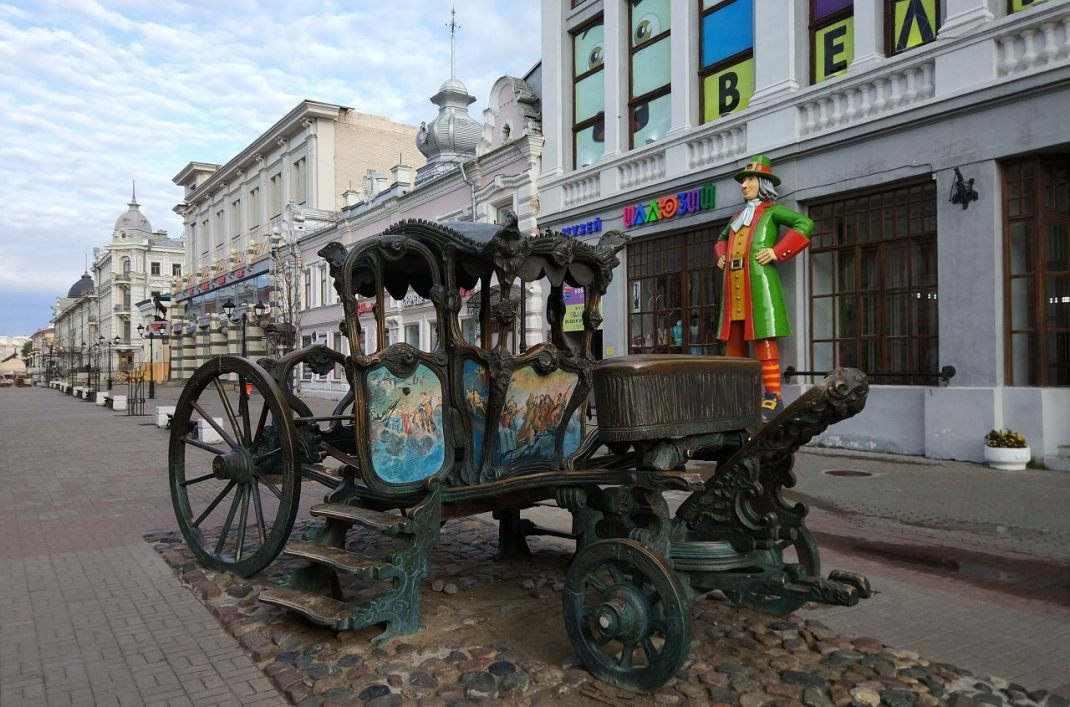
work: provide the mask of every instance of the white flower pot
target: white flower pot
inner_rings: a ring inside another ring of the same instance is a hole
[[[984,445],[984,456],[985,464],[991,468],[999,470],[1014,471],[1025,470],[1028,463],[1031,459],[1030,448],[1001,448]]]

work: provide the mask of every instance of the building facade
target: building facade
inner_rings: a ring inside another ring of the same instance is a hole
[[[182,276],[186,255],[183,238],[171,239],[164,230],[154,232],[148,219],[141,213],[134,193],[128,205],[128,210],[117,219],[109,244],[94,250],[93,272],[96,285],[96,302],[99,312],[95,342],[101,349],[99,353],[101,372],[106,376],[135,367],[147,366],[146,374],[156,381],[167,381],[170,361],[166,347],[144,340],[147,336],[159,336],[167,312],[165,302],[169,300],[174,279]],[[148,316],[144,316],[137,305],[149,301],[156,305]]]
[[[815,221],[810,249],[778,267],[794,332],[779,341],[782,366],[815,373],[852,365],[871,375],[872,388],[865,413],[826,431],[820,442],[848,448],[980,461],[984,434],[1007,426],[1027,435],[1035,459],[1055,466],[1070,462],[1059,450],[1070,443],[1070,137],[1064,116],[1070,101],[1070,4],[1069,0],[688,0],[542,0],[545,150],[540,185],[543,228],[619,229],[633,237],[604,306],[604,353],[720,353],[716,324],[724,281],[713,257],[713,243],[743,202],[734,175],[755,155],[766,154],[783,182],[779,201]],[[815,379],[796,375],[784,389],[788,401]]]
[[[342,193],[369,171],[385,171],[400,155],[410,164],[424,164],[415,144],[416,128],[328,103],[303,101],[224,166],[193,161],[172,180],[185,192],[175,211],[183,217],[187,250],[183,276],[173,282],[169,334],[173,380],[185,380],[200,363],[213,355],[246,353],[250,357],[293,350],[305,284],[300,281],[302,267],[296,245],[299,234],[332,224],[342,204]],[[228,320],[223,304],[234,303],[234,312]],[[257,316],[257,303],[264,315]]]
[[[300,319],[303,344],[322,343],[349,355],[349,341],[338,332],[343,314],[325,261],[316,253],[332,240],[349,246],[404,219],[504,222],[510,212],[516,215],[521,232],[536,233],[539,204],[537,179],[543,143],[539,119],[538,68],[524,79],[505,76],[494,82],[481,125],[468,114],[467,106],[476,100],[456,78],[448,79],[431,100],[439,109],[438,115],[422,126],[414,142],[428,162],[417,171],[403,164],[392,167],[389,178],[369,172],[362,181],[363,193],[346,191],[344,205],[334,226],[301,236],[299,244],[305,271],[307,309]],[[432,304],[411,291],[399,299],[387,296],[386,339],[380,342],[372,313],[373,299],[361,302],[362,348],[374,352],[401,340],[427,352],[436,348],[436,315]],[[516,337],[518,346],[543,340],[542,289],[536,281],[525,286],[524,335]],[[340,399],[349,389],[343,372],[337,368],[325,375],[317,375],[302,369],[302,391]],[[463,308],[460,325],[466,336],[475,336],[477,321]],[[463,295],[478,297],[474,291]]]

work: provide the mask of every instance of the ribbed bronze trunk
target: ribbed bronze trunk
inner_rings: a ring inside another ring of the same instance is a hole
[[[629,442],[680,437],[756,427],[761,425],[760,403],[762,390],[759,363],[751,359],[679,355],[631,355],[604,360],[594,370],[594,386],[600,438],[606,442]]]

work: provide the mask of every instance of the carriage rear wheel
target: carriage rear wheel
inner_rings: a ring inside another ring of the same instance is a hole
[[[301,490],[299,449],[293,417],[276,382],[264,369],[249,360],[232,356],[219,356],[208,361],[194,372],[178,400],[172,422],[169,452],[169,477],[172,500],[181,531],[193,554],[210,570],[228,571],[245,578],[265,568],[280,553],[291,532],[297,512]]]
[[[677,575],[664,559],[633,540],[611,539],[593,543],[577,555],[569,569],[563,596],[565,625],[574,647],[592,675],[617,687],[636,692],[651,692],[667,682],[681,667],[690,648],[690,611],[688,598]]]

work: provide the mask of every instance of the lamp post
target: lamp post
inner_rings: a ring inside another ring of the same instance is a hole
[[[120,342],[120,337],[117,335],[110,339],[105,339],[102,334],[99,338],[101,348],[106,347],[107,351],[109,375],[107,381],[107,388],[110,392],[113,387],[113,379],[112,356],[113,350]]]
[[[155,385],[154,362],[154,356],[153,341],[156,337],[150,327],[147,334],[145,326],[139,323],[137,330],[141,338],[147,338],[150,343],[150,376],[148,398],[155,399]]]
[[[241,323],[241,358],[247,358],[247,308],[243,307],[240,316],[237,320],[233,317],[236,306],[232,299],[228,299],[222,306],[226,317],[231,323]],[[248,418],[248,402],[251,386],[247,385],[244,376],[239,376],[239,415]],[[253,308],[259,323],[266,309],[262,301],[258,301]]]

